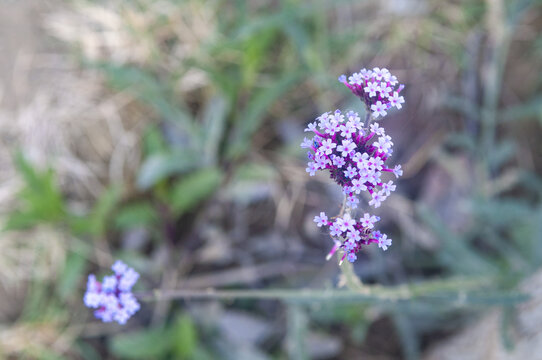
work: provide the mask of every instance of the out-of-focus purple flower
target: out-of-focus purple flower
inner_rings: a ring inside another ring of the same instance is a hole
[[[135,270],[129,267],[121,261],[117,260],[112,267],[115,275],[105,276],[100,284],[93,273],[89,275],[87,283],[87,289],[83,299],[86,306],[95,309],[94,315],[104,322],[108,322],[115,321],[122,325],[126,323],[128,319],[140,309],[140,305],[134,295],[132,294],[131,289],[138,279],[139,275]]]

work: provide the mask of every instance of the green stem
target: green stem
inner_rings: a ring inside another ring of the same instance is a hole
[[[485,65],[486,71],[483,81],[483,88],[484,88],[481,113],[481,123],[482,127],[481,138],[481,148],[480,155],[481,159],[484,164],[484,180],[488,181],[491,177],[493,171],[490,159],[490,155],[495,145],[498,103],[500,98],[504,69],[508,56],[511,38],[513,24],[510,20],[510,16],[507,16],[505,3],[501,0],[488,1],[487,23],[489,38],[489,57]]]
[[[263,299],[310,303],[325,301],[333,301],[373,303],[383,304],[390,303],[396,303],[402,301],[423,300],[460,306],[470,304],[507,304],[527,300],[526,295],[515,293],[482,291],[482,287],[492,282],[486,278],[464,280],[466,279],[439,281],[420,284],[404,285],[393,287],[385,287],[374,285],[363,285],[357,290],[309,289],[280,289],[258,290],[218,290],[214,289],[200,290],[183,289],[177,290],[156,290],[152,292],[135,294],[140,299],[146,301],[167,301],[177,299],[211,299],[222,300],[245,299]]]
[[[343,275],[347,288],[351,290],[360,290],[364,289],[363,283],[359,277],[355,273],[353,266],[350,262],[346,261],[341,261],[342,256],[342,252],[337,252],[338,258],[339,266]],[[343,216],[345,211],[350,213],[351,209],[346,206],[346,202],[347,198],[345,194],[342,207],[339,216]]]
[[[340,266],[341,272],[344,277],[345,283],[348,289],[353,290],[359,290],[357,291],[365,290],[365,287],[357,274],[355,274],[353,264],[345,260]]]

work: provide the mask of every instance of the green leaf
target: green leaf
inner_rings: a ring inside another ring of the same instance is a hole
[[[473,202],[472,209],[477,218],[485,223],[489,224],[492,228],[497,229],[514,228],[525,219],[527,219],[533,211],[528,202],[517,199],[497,198],[493,199],[483,200],[483,199]]]
[[[194,124],[193,120],[181,104],[174,102],[170,86],[163,79],[159,79],[149,71],[132,66],[120,66],[106,63],[92,65],[105,72],[112,87],[124,91],[128,91],[136,96],[141,101],[149,105],[159,114],[167,120],[180,125],[185,132],[193,136],[195,132]]]
[[[51,299],[50,294],[49,284],[41,280],[35,279],[27,286],[22,314],[19,320],[28,322],[37,321],[44,318],[44,309],[49,310],[50,302]]]
[[[106,233],[107,225],[111,213],[120,200],[122,192],[120,186],[112,186],[101,194],[98,200],[89,214],[85,216],[71,216],[69,219],[72,231],[77,233],[90,234],[96,236],[101,236]]]
[[[198,156],[188,151],[184,152],[166,153],[152,155],[145,160],[139,172],[137,180],[137,186],[141,189],[148,189],[160,181],[172,175],[178,174],[192,169],[197,167]]]
[[[471,245],[468,240],[454,233],[435,213],[430,211],[427,207],[420,205],[418,211],[421,219],[435,234],[441,241],[442,245],[438,255],[440,263],[446,266],[460,274],[490,274],[494,275],[498,270],[495,265],[490,262],[487,258],[481,256]]]
[[[240,165],[237,169],[234,176],[234,183],[238,182],[255,180],[253,181],[272,181],[277,179],[277,173],[276,169],[268,164],[262,163],[251,162]]]
[[[508,107],[497,114],[499,122],[517,122],[522,120],[537,119],[542,123],[542,96],[537,96],[532,99],[519,105],[513,106]]]
[[[78,253],[70,253],[66,261],[64,268],[60,277],[57,283],[57,291],[60,298],[64,300],[68,299],[75,294],[74,289],[78,287],[76,286],[83,276],[86,266],[86,259]]]
[[[101,234],[105,233],[106,228],[106,224],[109,218],[109,216],[120,200],[122,192],[120,186],[112,186],[102,193],[94,207],[91,213],[90,217],[93,223],[92,229],[94,234]]]
[[[44,222],[48,223],[60,221],[65,213],[64,201],[61,193],[57,185],[53,171],[50,169],[43,171],[39,171],[33,168],[31,164],[27,161],[21,153],[15,154],[15,164],[24,181],[24,186],[17,196],[21,202],[18,208],[10,214],[7,220],[6,229],[14,229],[27,228]]]
[[[292,87],[300,82],[304,75],[304,71],[298,71],[294,72],[288,72],[275,82],[259,91],[252,99],[236,124],[235,134],[231,142],[232,146],[228,150],[228,156],[235,158],[243,154],[249,147],[251,137],[261,125],[270,106],[288,91]]]
[[[302,23],[291,21],[284,24],[284,30],[290,39],[296,51],[298,51],[300,57],[312,72],[317,73],[322,72],[324,68],[321,58],[314,48],[314,41],[310,38],[307,26],[302,26]]]
[[[172,347],[170,330],[165,328],[157,328],[153,329],[137,331],[125,334],[115,336],[109,343],[109,347],[112,353],[116,356],[127,359],[148,359],[158,357],[165,357],[170,352]]]
[[[173,188],[171,198],[171,204],[174,211],[180,214],[189,210],[202,201],[209,197],[217,188],[222,178],[222,174],[217,168],[205,168],[188,175],[176,182]]]
[[[258,73],[263,65],[268,59],[270,51],[269,50],[271,46],[276,44],[275,38],[276,40],[277,33],[274,28],[269,28],[255,34],[244,41],[243,48],[243,56],[241,65],[242,75],[242,82],[245,88],[251,88],[257,79]]]
[[[512,351],[514,348],[514,340],[512,334],[511,336],[512,330],[512,325],[516,317],[515,310],[514,306],[503,306],[501,314],[500,331],[501,341],[507,351]]]
[[[287,308],[288,313],[287,320],[288,318],[287,329],[287,341],[286,345],[289,357],[293,359],[308,359],[307,351],[305,341],[308,334],[308,318],[304,309],[299,305],[291,303]]]
[[[277,177],[276,170],[266,164],[246,163],[237,168],[233,178],[225,187],[221,193],[236,202],[247,203],[260,200],[268,194],[270,188],[269,184]]]
[[[144,154],[147,156],[154,154],[160,153],[164,153],[168,151],[168,146],[161,132],[157,126],[153,126],[148,128],[144,136],[143,140],[143,144]]]
[[[85,360],[98,360],[102,359],[102,357],[94,347],[90,344],[81,340],[75,343],[74,346],[78,351],[80,356]]]
[[[125,208],[121,209],[115,217],[115,227],[119,229],[124,230],[136,227],[145,227],[149,226],[154,223],[158,220],[158,215],[153,207],[149,203],[141,202],[142,203],[128,204]]]
[[[198,344],[198,340],[196,328],[191,318],[187,315],[181,315],[177,320],[175,325],[173,329],[172,338],[174,353],[176,357],[182,359],[191,358]]]
[[[504,165],[515,155],[517,147],[515,143],[511,141],[504,140],[494,146],[490,154],[489,159],[490,166],[494,169],[498,169]]]
[[[396,308],[396,310],[392,312],[394,321],[402,346],[405,358],[408,360],[412,360],[419,359],[420,355],[420,347],[419,340],[417,336],[416,332],[410,320],[406,314],[404,314],[402,310]]]
[[[226,118],[230,108],[230,105],[225,97],[216,96],[206,105],[203,116],[203,125],[201,129],[200,136],[202,140],[203,149],[207,163],[215,165],[217,162],[219,147],[224,135]]]

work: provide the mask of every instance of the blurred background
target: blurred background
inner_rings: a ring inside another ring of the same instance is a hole
[[[385,1],[213,0],[62,1],[58,0],[0,1],[0,223],[0,359],[542,359],[542,237],[542,1],[533,0],[395,0]],[[324,174],[308,177],[304,150],[299,147],[306,124],[320,114],[338,108],[363,112],[363,105],[336,78],[363,68],[386,67],[405,84],[406,105],[382,122],[395,145],[393,164],[402,164],[406,174],[397,182],[397,191],[375,213],[381,217],[380,228],[393,238],[393,247],[385,253],[371,246],[359,256],[353,269],[367,287],[400,290],[413,286],[426,295],[420,299],[409,292],[401,301],[305,302],[265,300],[181,300],[143,303],[141,310],[124,326],[100,323],[81,302],[88,273],[106,274],[115,259],[122,259],[142,274],[136,290],[167,289],[330,289],[344,287],[344,278],[336,261],[324,261],[333,241],[311,221],[321,211],[336,215],[343,199],[339,188]]]

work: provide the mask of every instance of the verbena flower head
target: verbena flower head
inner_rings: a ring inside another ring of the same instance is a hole
[[[365,128],[357,113],[351,111],[343,114],[339,109],[332,113],[325,113],[318,117],[314,123],[310,123],[305,131],[311,132],[315,135],[311,139],[305,138],[301,146],[309,149],[307,172],[312,176],[319,170],[328,170],[332,179],[341,186],[351,208],[356,208],[359,202],[358,195],[366,191],[370,196],[369,204],[377,209],[396,188],[392,180],[386,179],[384,174],[390,173],[398,177],[402,175],[401,165],[390,168],[385,164],[393,152],[393,143],[391,138],[378,123],[373,123],[369,128]]]
[[[306,170],[313,177],[318,170],[327,170],[334,181],[342,187],[348,209],[344,216],[329,219],[323,211],[314,219],[318,227],[326,227],[334,241],[334,246],[328,255],[328,259],[339,249],[343,250],[342,262],[345,258],[352,263],[357,259],[357,254],[364,245],[375,243],[385,252],[393,241],[379,231],[374,230],[374,223],[380,219],[367,213],[357,221],[350,216],[351,209],[357,208],[360,202],[358,196],[363,192],[369,193],[369,205],[378,208],[397,187],[386,173],[391,173],[397,178],[403,174],[400,164],[390,168],[386,163],[393,153],[393,143],[391,138],[377,122],[371,124],[371,120],[385,117],[388,110],[394,107],[401,110],[404,99],[400,94],[404,87],[387,69],[374,68],[373,70],[362,69],[348,77],[341,75],[338,79],[365,103],[367,111],[367,125],[362,122],[358,114],[352,111],[344,113],[339,110],[322,114],[313,123],[309,123],[305,131],[314,134],[312,138],[305,138],[300,147],[308,149],[308,166]]]
[[[405,99],[399,95],[405,85],[398,83],[397,77],[391,74],[388,69],[375,67],[373,70],[361,69],[359,73],[355,73],[347,78],[346,75],[341,75],[338,80],[350,89],[354,95],[358,96],[365,104],[368,111],[371,111],[374,118],[384,117],[389,109],[393,107],[401,109]]]
[[[387,235],[375,230],[375,223],[379,221],[379,217],[365,213],[363,217],[356,219],[352,218],[348,212],[344,216],[329,220],[325,213],[321,212],[319,216],[316,216],[314,220],[318,226],[327,228],[331,236],[336,243],[328,255],[328,259],[339,249],[343,249],[344,253],[341,259],[341,263],[346,258],[349,262],[354,262],[357,258],[356,254],[365,246],[370,244],[375,243],[385,251],[392,243],[392,239],[387,238]]]
[[[94,315],[104,322],[108,322],[115,321],[122,325],[126,323],[128,319],[140,309],[140,305],[134,295],[132,294],[131,289],[138,279],[139,275],[135,270],[129,267],[121,261],[117,260],[112,267],[114,274],[109,276],[105,276],[100,284],[93,273],[89,275],[87,283],[87,289],[83,299],[86,306],[95,309]]]

